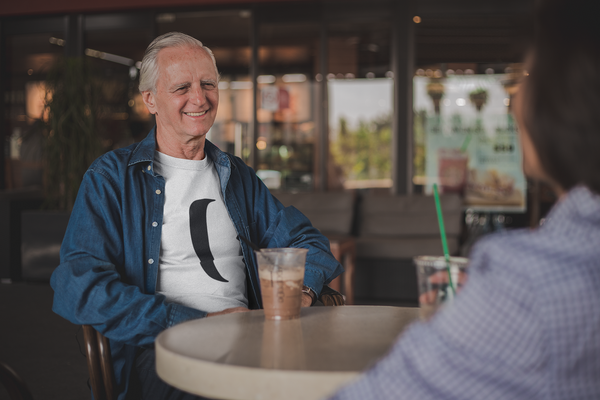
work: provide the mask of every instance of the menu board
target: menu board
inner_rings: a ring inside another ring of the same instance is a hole
[[[424,133],[423,137],[426,192],[431,194],[433,183],[437,183],[442,193],[459,193],[464,196],[465,206],[483,211],[524,211],[526,206],[526,181],[522,171],[522,159],[516,124],[510,110],[510,96],[505,84],[505,75],[466,75],[435,79],[415,77],[415,112],[421,116],[416,121],[421,124],[420,131]]]

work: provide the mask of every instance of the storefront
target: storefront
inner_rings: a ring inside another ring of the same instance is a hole
[[[177,7],[165,2],[112,1],[97,5],[83,5],[66,0],[52,4],[40,3],[27,10],[24,5],[0,6],[1,42],[1,70],[0,91],[5,102],[0,106],[0,143],[3,148],[0,179],[0,189],[15,189],[42,185],[42,144],[45,133],[43,108],[47,74],[60,58],[82,55],[92,63],[96,79],[101,81],[101,118],[97,125],[106,152],[142,139],[154,124],[138,93],[139,63],[149,42],[159,34],[177,30],[195,36],[214,51],[220,72],[220,98],[218,118],[207,137],[221,148],[242,158],[274,189],[289,191],[333,190],[344,188],[390,188],[394,194],[422,190],[424,161],[418,129],[413,130],[413,79],[446,77],[448,70],[469,71],[473,74],[504,74],[508,66],[520,60],[531,3],[518,1],[476,2],[415,1],[411,2],[385,1],[211,1],[179,2]]]

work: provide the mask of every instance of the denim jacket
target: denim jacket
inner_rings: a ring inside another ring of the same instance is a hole
[[[125,399],[135,386],[132,372],[137,350],[141,347],[152,347],[156,336],[165,329],[181,322],[206,316],[206,312],[166,301],[163,295],[155,293],[159,260],[165,184],[164,178],[154,172],[155,128],[139,143],[107,153],[94,161],[83,178],[60,251],[60,264],[50,278],[54,293],[53,311],[76,324],[88,324],[109,338],[114,368],[120,400]],[[344,270],[330,253],[328,240],[294,207],[283,207],[249,167],[240,159],[223,152],[207,140],[205,146],[206,155],[213,161],[220,180],[222,193],[228,212],[237,232],[262,247],[296,247],[309,249],[306,263],[305,284],[319,294],[323,284],[328,283]],[[262,308],[256,261],[251,249],[241,241],[241,248],[247,271],[247,293],[250,309]]]

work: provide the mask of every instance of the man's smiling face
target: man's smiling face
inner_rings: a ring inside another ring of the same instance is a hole
[[[205,136],[215,120],[219,100],[217,72],[211,58],[205,50],[200,47],[181,47],[165,48],[159,52],[157,61],[159,72],[156,88],[156,93],[144,92],[144,99],[150,112],[156,116],[157,130],[159,135],[172,138],[182,143]]]

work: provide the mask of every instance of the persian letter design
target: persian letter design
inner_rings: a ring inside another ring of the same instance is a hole
[[[218,271],[214,263],[214,258],[211,252],[209,244],[207,218],[207,210],[209,203],[216,201],[212,199],[201,199],[193,202],[190,206],[189,214],[190,222],[190,229],[191,237],[194,249],[200,261],[201,266],[208,276],[215,280],[222,282],[228,282]]]

